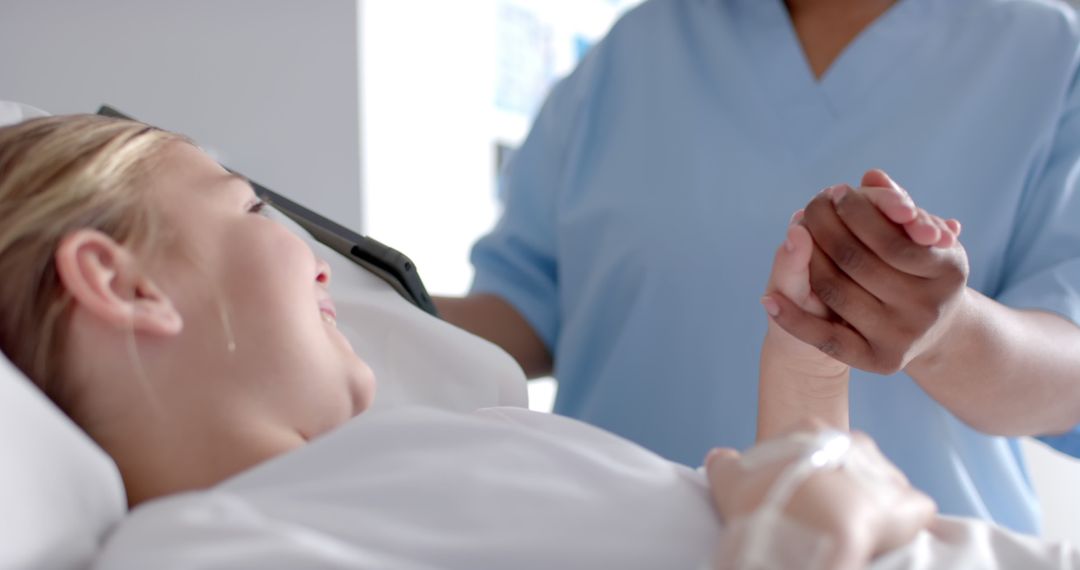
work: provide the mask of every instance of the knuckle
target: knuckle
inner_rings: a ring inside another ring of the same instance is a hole
[[[841,268],[848,272],[857,272],[862,269],[865,264],[865,256],[859,248],[854,246],[845,244],[837,247],[834,253],[835,257],[834,262]]]
[[[830,335],[830,336],[815,344],[816,348],[823,353],[838,360],[841,358],[842,352],[841,342],[837,337]]]
[[[834,278],[828,277],[819,277],[815,278],[811,275],[811,289],[826,306],[833,307],[841,306],[844,301],[844,296],[839,284]]]
[[[812,225],[819,221],[825,213],[825,209],[831,207],[831,203],[829,199],[823,195],[819,195],[810,201],[804,209],[804,220],[808,225]]]
[[[843,218],[859,215],[862,209],[868,202],[873,203],[873,199],[866,196],[862,191],[858,192],[848,191],[835,205],[835,210],[838,215]]]
[[[852,192],[847,192],[844,196],[834,203],[834,210],[839,217],[843,218],[851,214],[852,206]]]
[[[918,261],[922,252],[909,240],[905,237],[897,237],[889,240],[885,246],[885,250],[890,258],[902,263],[910,263]]]

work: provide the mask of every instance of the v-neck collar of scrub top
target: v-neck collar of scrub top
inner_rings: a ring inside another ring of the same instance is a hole
[[[916,50],[918,42],[932,25],[932,12],[937,0],[899,0],[855,37],[836,58],[820,79],[815,78],[783,0],[731,0],[736,33],[741,34],[741,42],[746,46],[757,75],[761,78],[764,96],[771,98],[772,110],[785,139],[804,149],[807,144],[818,146],[816,139],[827,136],[828,131],[864,98],[873,96],[873,87],[885,73],[904,63]]]

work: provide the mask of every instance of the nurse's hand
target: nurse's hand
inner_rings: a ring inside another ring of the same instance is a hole
[[[860,369],[885,374],[897,373],[922,355],[946,334],[958,311],[966,301],[968,263],[965,250],[958,241],[960,226],[955,220],[944,221],[915,207],[905,192],[881,171],[870,171],[864,176],[862,188],[855,190],[845,186],[834,187],[810,201],[802,221],[816,245],[809,264],[810,288],[830,311],[828,318],[809,313],[787,298],[776,296],[776,311],[770,310],[773,320],[787,332],[832,357]]]
[[[907,544],[933,520],[937,507],[930,498],[912,487],[902,473],[883,456],[870,438],[855,432],[850,453],[859,455],[850,467],[817,470],[797,488],[784,508],[784,524],[750,524],[777,478],[795,460],[790,458],[748,468],[737,451],[730,449],[714,449],[706,458],[705,464],[714,503],[728,526],[716,564],[718,570],[738,569],[750,541],[760,541],[776,564],[768,567],[809,568],[819,548],[824,548],[824,559],[818,558],[816,567],[843,570],[863,569],[872,558]],[[816,422],[803,422],[791,433],[820,431],[825,426]]]

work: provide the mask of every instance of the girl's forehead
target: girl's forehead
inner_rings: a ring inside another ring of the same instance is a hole
[[[172,145],[164,151],[152,182],[158,189],[158,193],[166,200],[178,199],[188,201],[200,198],[213,199],[225,199],[223,194],[232,195],[242,193],[245,197],[253,194],[250,184],[244,177],[227,171],[203,151],[192,145],[184,143]]]

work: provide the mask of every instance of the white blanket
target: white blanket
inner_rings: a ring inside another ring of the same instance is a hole
[[[167,498],[142,505],[115,530],[96,563],[99,569],[291,569],[295,568],[456,569],[512,568],[521,569],[696,569],[708,564],[723,531],[700,473],[667,461],[631,443],[575,420],[513,408],[489,408],[469,415],[423,408],[407,408],[366,414],[305,447],[261,465],[210,490]],[[874,564],[882,570],[905,568],[1068,568],[1078,560],[1074,549],[1059,549],[970,522],[942,519],[911,546]]]

